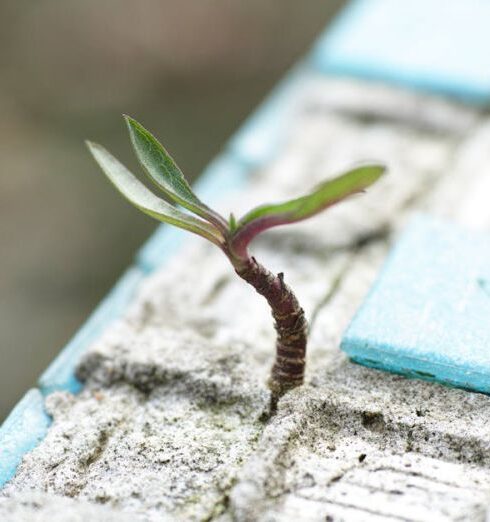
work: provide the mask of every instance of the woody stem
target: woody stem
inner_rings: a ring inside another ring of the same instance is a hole
[[[256,291],[266,299],[271,308],[277,334],[275,361],[272,368],[269,383],[273,396],[279,398],[287,391],[302,384],[304,378],[305,360],[307,337],[307,323],[304,313],[291,289],[284,282],[282,273],[275,275],[256,261],[254,257],[250,257],[235,266],[236,273],[248,283],[254,287]]]

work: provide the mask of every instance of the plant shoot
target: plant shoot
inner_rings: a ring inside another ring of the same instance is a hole
[[[264,204],[251,210],[238,220],[231,214],[229,221],[201,201],[193,191],[179,168],[164,148],[154,136],[132,118],[125,116],[132,144],[137,157],[145,173],[167,199],[159,198],[141,182],[123,165],[103,147],[95,143],[87,142],[89,149],[104,173],[124,197],[136,207],[153,218],[201,236],[216,245],[226,255],[238,276],[254,287],[256,291],[266,299],[271,309],[277,335],[275,360],[268,380],[274,402],[287,391],[303,383],[307,340],[307,323],[304,312],[292,291],[285,282],[282,272],[276,275],[265,268],[248,251],[251,242],[257,235],[272,227],[296,223],[311,217],[354,194],[361,192],[378,180],[386,170],[382,164],[372,163],[360,165],[320,184],[309,193],[298,198],[274,204]]]

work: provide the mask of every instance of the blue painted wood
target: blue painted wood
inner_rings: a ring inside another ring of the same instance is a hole
[[[38,383],[40,390],[45,395],[57,390],[64,390],[73,393],[80,391],[82,385],[76,377],[74,371],[81,356],[91,343],[95,341],[107,327],[113,321],[122,314],[130,302],[137,288],[144,276],[143,272],[136,268],[129,268],[84,324],[53,361],[41,376]]]
[[[395,0],[355,0],[343,11],[337,20],[319,40],[311,55],[311,61],[314,66],[327,73],[345,75],[380,81],[457,97],[467,101],[482,104],[490,103],[490,5],[487,0],[411,0],[406,2]]]
[[[391,253],[377,281],[343,336],[341,347],[352,359],[363,364],[413,377],[417,377],[490,394],[490,235],[470,231],[420,215],[412,222]]]
[[[155,231],[139,250],[136,255],[136,265],[144,272],[148,274],[152,272],[162,265],[180,248],[186,237],[189,233],[171,226],[162,224],[157,227]]]
[[[201,199],[208,204],[213,206],[244,187],[248,178],[249,168],[229,154],[223,154],[214,159],[204,171],[195,185],[194,189]],[[162,223],[136,255],[136,265],[146,273],[150,273],[161,266],[175,253],[189,235],[189,233]]]
[[[213,160],[205,169],[193,187],[195,191],[202,200],[211,205],[216,205],[223,201],[227,196],[240,191],[245,187],[249,179],[250,169],[246,163],[238,160],[234,155],[230,154],[224,153]]]
[[[300,64],[291,70],[263,102],[259,106],[232,137],[228,144],[228,150],[240,161],[254,169],[260,168],[270,161],[278,151],[285,137],[288,127],[287,122],[293,116],[298,96],[308,78],[310,71],[305,65]]]
[[[45,436],[50,423],[50,419],[43,409],[43,398],[38,389],[31,389],[19,402],[4,422],[0,429],[0,488],[8,481],[12,478],[25,453],[33,449]]]

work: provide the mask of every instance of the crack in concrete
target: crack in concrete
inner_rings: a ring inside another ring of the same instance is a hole
[[[316,500],[306,497],[302,495],[295,495],[298,497],[305,500],[314,502],[318,502],[322,504],[329,504],[333,506],[337,506],[342,508],[346,508],[364,512],[378,517],[382,517],[391,520],[399,520],[405,522],[419,522],[418,519],[407,518],[396,515],[390,514],[382,513],[378,511],[346,502],[342,502],[337,500],[330,500],[324,499],[320,500]],[[332,518],[328,519],[329,515],[327,515],[327,520],[335,520]]]
[[[311,316],[309,323],[308,334],[312,332],[317,320],[318,316],[324,307],[326,307],[334,297],[339,289],[343,280],[345,276],[349,271],[354,262],[354,258],[350,257],[339,270],[337,274],[322,299],[318,301],[313,310]]]
[[[458,485],[457,484],[442,480],[436,480],[435,478],[420,472],[410,470],[400,469],[394,467],[386,466],[380,466],[371,470],[374,472],[387,471],[399,474],[403,476],[409,476],[419,478],[430,481],[434,482],[434,483],[457,489],[464,490],[473,491],[475,490],[475,486],[470,487]],[[488,491],[483,488],[478,490],[482,492]]]
[[[348,245],[341,249],[350,251],[352,254],[345,262],[338,272],[324,295],[317,303],[313,309],[309,323],[309,333],[312,332],[320,313],[334,298],[342,283],[344,278],[350,271],[351,267],[355,264],[357,257],[363,249],[378,241],[382,242],[387,240],[391,232],[391,228],[386,224],[371,233],[361,235]]]

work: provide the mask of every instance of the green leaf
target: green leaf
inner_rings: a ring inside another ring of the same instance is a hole
[[[257,235],[271,227],[298,222],[314,215],[355,193],[360,192],[378,180],[385,171],[385,166],[378,164],[366,164],[355,168],[333,179],[326,181],[319,185],[311,193],[299,198],[280,203],[263,205],[253,209],[240,219],[231,239],[232,247],[236,255],[243,257],[247,256],[247,246]]]
[[[226,230],[226,221],[206,205],[195,195],[180,169],[159,141],[147,130],[135,120],[128,116],[124,116],[127,124],[132,144],[139,161],[150,178],[167,196],[185,208],[209,221],[222,230]]]
[[[228,224],[229,226],[229,231],[232,233],[236,230],[237,226],[236,218],[235,217],[233,213],[230,213]]]
[[[105,174],[123,196],[136,207],[148,215],[162,222],[168,223],[197,234],[220,246],[224,243],[223,235],[212,225],[202,220],[189,215],[179,210],[155,195],[142,183],[121,163],[104,148],[97,144],[86,141],[87,145],[94,158]]]
[[[355,168],[341,175],[320,184],[309,194],[298,198],[276,204],[269,204],[260,206],[253,209],[240,219],[238,226],[240,228],[258,219],[272,218],[281,222],[277,224],[296,222],[308,218],[351,195],[362,191],[378,180],[385,171],[385,167],[380,164],[366,164]]]

